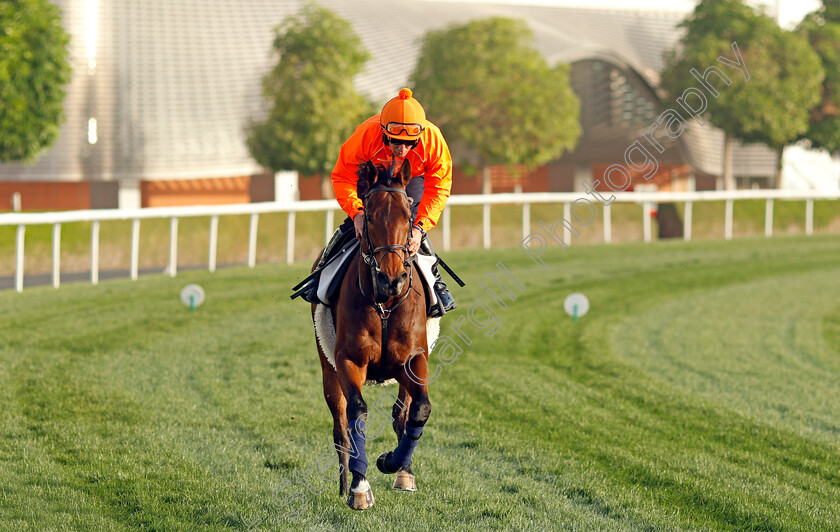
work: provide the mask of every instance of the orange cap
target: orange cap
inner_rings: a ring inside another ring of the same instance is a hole
[[[426,125],[425,111],[418,101],[412,97],[412,91],[407,88],[402,88],[397,97],[393,98],[386,103],[382,110],[380,118],[380,123],[388,137],[393,138],[407,140],[413,140],[418,139],[422,130]],[[385,127],[392,123],[396,124],[419,125],[421,130],[413,134],[408,130],[416,131],[416,128]]]

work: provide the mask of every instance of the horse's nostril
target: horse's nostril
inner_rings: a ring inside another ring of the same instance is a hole
[[[404,286],[408,276],[406,272],[402,272],[393,282],[392,285],[395,290],[398,291]]]

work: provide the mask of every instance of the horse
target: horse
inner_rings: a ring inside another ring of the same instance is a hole
[[[394,379],[399,383],[399,392],[392,409],[392,424],[397,437],[397,448],[378,457],[377,468],[387,474],[396,474],[394,490],[416,491],[415,478],[411,468],[411,457],[431,412],[426,383],[428,379],[427,359],[426,300],[418,269],[408,251],[408,242],[412,227],[410,203],[405,188],[411,178],[411,167],[405,160],[396,175],[369,162],[360,166],[360,190],[367,189],[364,199],[364,225],[359,247],[343,279],[337,301],[320,312],[330,312],[335,332],[334,366],[329,361],[320,342],[316,341],[322,369],[324,397],[333,417],[333,438],[339,460],[339,495],[347,495],[347,504],[351,509],[364,510],[374,505],[374,497],[367,478],[367,460],[365,450],[365,435],[368,407],[363,397],[362,386],[367,382]],[[313,322],[319,305],[312,304]],[[353,475],[348,488],[348,471]]]

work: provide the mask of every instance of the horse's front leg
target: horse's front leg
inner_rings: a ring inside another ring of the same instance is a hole
[[[408,417],[409,408],[411,400],[404,386],[400,385],[398,398],[396,400],[392,409],[392,413],[393,427],[396,434],[397,442],[398,444],[404,432]]]
[[[349,454],[348,461],[348,468],[352,475],[347,504],[353,509],[362,510],[372,507],[374,503],[373,493],[366,478],[367,466],[367,460],[365,448],[365,421],[367,417],[367,406],[363,398],[361,390],[366,378],[366,366],[360,366],[348,357],[346,351],[340,349],[336,354],[336,364],[338,371],[339,381],[346,400],[346,417],[349,427],[349,439],[350,447],[344,451]]]
[[[403,436],[408,419],[409,410],[411,402],[411,397],[407,392],[404,386],[400,385],[398,398],[395,402],[392,412],[393,425],[398,444]],[[416,483],[410,465],[402,468],[397,472],[392,489],[407,491],[416,491]],[[382,471],[382,469],[377,461],[378,467]],[[381,455],[379,459],[384,459]]]
[[[348,435],[348,424],[346,416],[346,401],[340,386],[338,377],[333,369],[326,361],[322,359],[323,383],[324,396],[333,417],[333,441],[338,454],[339,464],[339,491],[342,496],[348,494],[347,472],[349,468],[349,454],[347,450],[351,448]]]
[[[393,488],[408,491],[416,491],[415,479],[411,469],[412,456],[422,432],[431,412],[431,405],[427,391],[428,374],[426,357],[422,354],[417,354],[405,363],[404,369],[397,378],[403,388],[411,399],[406,422],[397,446],[394,451],[383,454],[377,459],[377,468],[384,473],[397,473]]]

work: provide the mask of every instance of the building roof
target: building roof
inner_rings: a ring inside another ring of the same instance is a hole
[[[74,71],[65,106],[67,117],[55,146],[32,165],[11,164],[0,167],[1,179],[79,180],[168,179],[249,175],[262,171],[250,157],[244,144],[246,124],[262,112],[261,79],[275,61],[270,49],[274,27],[299,8],[300,2],[288,0],[157,0],[100,2],[95,74],[89,75],[84,18],[85,0],[54,0],[64,11],[64,24],[72,36],[71,53]],[[632,69],[654,88],[663,65],[662,52],[678,42],[681,13],[419,1],[401,3],[377,0],[331,0],[327,6],[352,24],[373,56],[355,82],[358,90],[380,104],[408,82],[419,52],[419,42],[426,31],[490,16],[524,18],[534,32],[536,46],[552,64],[597,57]],[[689,161],[704,173],[720,174],[720,132],[708,126],[684,137]],[[761,147],[734,153],[736,163],[742,159],[747,164],[735,172],[745,176],[749,166],[762,166],[770,151]],[[89,118],[96,118],[97,144],[88,144]]]

